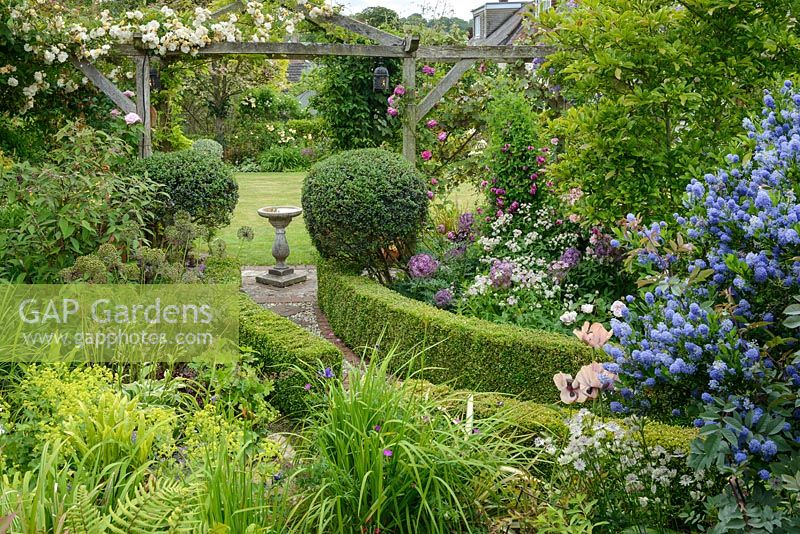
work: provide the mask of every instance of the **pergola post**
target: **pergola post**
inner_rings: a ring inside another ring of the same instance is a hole
[[[419,37],[411,36],[406,38],[404,45],[404,50],[407,55],[403,60],[403,82],[406,92],[404,99],[405,104],[405,111],[403,119],[403,157],[413,165],[416,165],[416,126],[418,121],[417,114],[416,73],[416,62],[415,53],[419,46]]]
[[[404,99],[406,103],[403,121],[403,155],[413,166],[416,161],[416,126],[417,122],[416,113],[416,60],[412,57],[403,59],[403,82],[406,92]]]
[[[143,131],[139,146],[139,158],[146,158],[152,156],[152,119],[150,109],[150,93],[151,89],[150,74],[150,58],[143,46],[141,46],[140,35],[135,38],[135,46],[140,53],[134,58],[136,66],[136,113],[141,119],[143,127]]]

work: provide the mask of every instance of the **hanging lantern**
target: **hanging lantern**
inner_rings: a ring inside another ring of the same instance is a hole
[[[373,88],[374,92],[380,92],[384,93],[388,92],[389,88],[389,72],[386,67],[381,64],[374,70],[373,77]]]

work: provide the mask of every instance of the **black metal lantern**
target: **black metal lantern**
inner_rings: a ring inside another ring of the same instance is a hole
[[[389,70],[381,64],[374,70],[373,77],[373,90],[376,92],[380,92],[384,93],[388,92],[389,88]]]
[[[151,63],[150,70],[150,86],[151,90],[157,91],[162,89],[162,83],[160,75],[160,69],[155,65]]]

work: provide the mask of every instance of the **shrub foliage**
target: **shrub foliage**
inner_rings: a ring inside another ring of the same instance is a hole
[[[342,261],[359,269],[366,269],[383,282],[391,280],[389,268],[395,256],[407,257],[413,242],[423,226],[427,212],[426,185],[422,177],[401,156],[379,149],[365,149],[346,152],[322,161],[311,170],[304,184],[302,201],[306,225],[316,248],[324,258]]]

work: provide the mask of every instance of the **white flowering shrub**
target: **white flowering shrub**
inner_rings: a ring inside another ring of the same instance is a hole
[[[623,420],[605,420],[584,408],[568,420],[569,436],[563,446],[557,446],[551,439],[538,438],[535,444],[551,457],[554,463],[552,487],[556,491],[566,495],[583,494],[597,501],[595,520],[607,521],[612,531],[620,531],[630,527],[644,528],[653,527],[681,530],[699,523],[705,516],[705,494],[712,494],[717,482],[701,470],[691,471],[686,467],[685,452],[669,451],[660,446],[651,447],[644,443],[640,420],[630,418]]]

